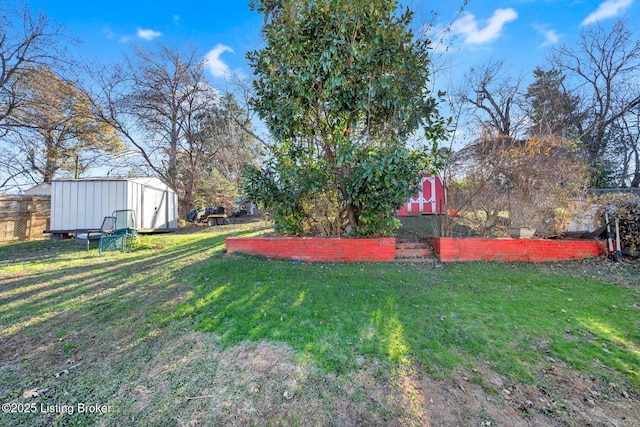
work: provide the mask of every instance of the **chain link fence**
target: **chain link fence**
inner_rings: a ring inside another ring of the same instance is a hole
[[[50,237],[43,232],[48,229],[50,221],[51,201],[49,196],[32,196],[0,196],[0,243],[9,242],[18,242],[39,239],[45,239]]]

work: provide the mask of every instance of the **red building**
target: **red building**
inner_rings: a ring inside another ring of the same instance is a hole
[[[424,174],[420,186],[419,194],[412,196],[406,205],[398,211],[397,216],[409,216],[427,214],[443,213],[445,208],[445,190],[439,177]]]

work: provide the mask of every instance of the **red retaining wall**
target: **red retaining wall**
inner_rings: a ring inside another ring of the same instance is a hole
[[[605,244],[597,241],[559,240],[527,239],[497,239],[475,238],[432,238],[428,241],[434,248],[434,252],[439,255],[441,262],[462,261],[522,261],[533,262],[560,261],[580,259],[588,257],[597,257],[605,254]]]
[[[276,258],[300,260],[311,262],[342,262],[393,261],[395,257],[395,250],[396,238],[362,239],[316,238],[240,238],[232,237],[226,239],[227,254],[237,252],[260,255],[270,258]]]

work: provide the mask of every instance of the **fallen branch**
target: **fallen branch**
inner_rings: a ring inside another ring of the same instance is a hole
[[[186,397],[186,400],[191,400],[204,399],[218,397],[215,395],[202,395],[204,396]]]

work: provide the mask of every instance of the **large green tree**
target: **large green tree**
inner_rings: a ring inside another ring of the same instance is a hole
[[[247,195],[272,210],[277,229],[292,234],[310,233],[336,235],[349,231],[355,234],[381,234],[391,232],[397,225],[394,214],[413,190],[437,139],[444,135],[444,123],[437,111],[437,102],[428,92],[429,72],[428,41],[416,38],[411,30],[412,12],[400,9],[394,0],[255,0],[251,5],[266,18],[263,29],[264,47],[247,55],[254,69],[256,94],[252,104],[271,132],[276,142],[271,148],[269,161],[263,169],[250,169],[245,186]],[[425,129],[425,144],[417,151],[409,151],[406,142],[418,129]]]

